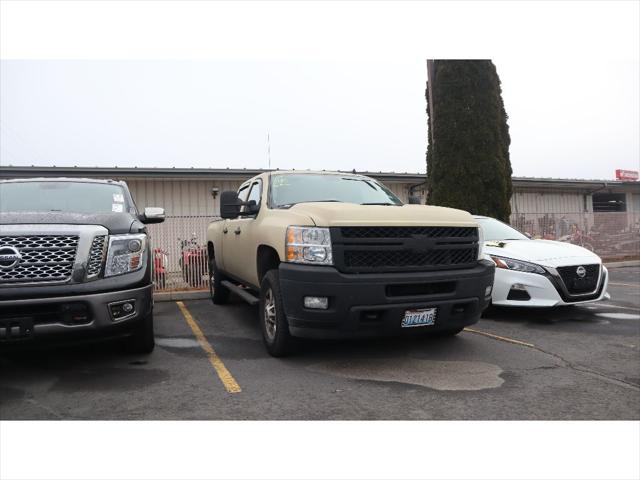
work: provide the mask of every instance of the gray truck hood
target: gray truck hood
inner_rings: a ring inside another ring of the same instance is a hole
[[[64,212],[0,212],[0,233],[2,233],[2,225],[55,224],[80,225],[99,225],[108,229],[110,234],[136,233],[145,231],[145,225],[134,215],[127,213],[87,214]]]

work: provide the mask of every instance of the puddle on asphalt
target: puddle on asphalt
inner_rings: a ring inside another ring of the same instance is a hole
[[[594,314],[599,317],[626,320],[636,320],[640,319],[640,314],[620,313],[616,312],[613,312],[609,313],[600,313]]]
[[[401,383],[421,386],[438,390],[462,391],[467,390],[480,390],[500,387],[505,382],[499,375],[504,371],[496,365],[482,362],[454,361],[440,361],[410,358],[396,359],[383,358],[379,359],[362,359],[346,362],[335,361],[316,364],[309,367],[310,370],[351,379]]]
[[[196,348],[200,346],[197,340],[190,338],[156,338],[156,344],[163,347],[176,348]]]

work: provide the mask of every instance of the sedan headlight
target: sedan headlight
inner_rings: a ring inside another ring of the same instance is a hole
[[[332,249],[330,233],[328,228],[313,227],[304,227],[290,226],[287,228],[285,249],[287,262],[322,265],[333,265]]]
[[[144,254],[146,247],[147,236],[144,234],[132,234],[130,235],[113,235],[109,237],[109,243],[104,277],[108,277],[133,272],[138,270],[143,267]]]
[[[529,273],[545,274],[546,272],[544,268],[539,265],[531,263],[513,259],[491,255],[491,259],[496,263],[496,267],[499,268]]]

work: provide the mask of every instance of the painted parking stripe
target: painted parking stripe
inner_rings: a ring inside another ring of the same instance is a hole
[[[192,330],[198,341],[201,347],[207,354],[209,360],[228,393],[237,393],[241,392],[241,388],[224,364],[211,345],[207,340],[199,326],[182,301],[177,301],[176,303],[181,311],[186,321]]]
[[[505,342],[527,347],[531,348],[535,348],[535,344],[528,343],[518,340],[493,334],[479,330],[471,328],[465,327],[464,331],[484,336]]]

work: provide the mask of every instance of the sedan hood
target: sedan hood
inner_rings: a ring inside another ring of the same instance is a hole
[[[65,212],[4,212],[0,214],[0,234],[2,231],[2,225],[56,224],[77,225],[99,225],[105,227],[112,234],[136,233],[145,231],[144,226],[134,215],[128,213],[96,214],[85,214]]]
[[[568,243],[548,240],[508,240],[504,241],[490,241],[485,243],[485,254],[494,255],[526,261],[550,267],[594,263],[601,263],[601,259],[594,253],[582,247]]]
[[[292,207],[290,211],[309,216],[317,226],[325,227],[340,226],[466,226],[477,227],[477,222],[468,212],[449,208],[421,205],[386,206],[380,205],[363,205],[351,203],[333,202],[311,202],[297,204]]]

